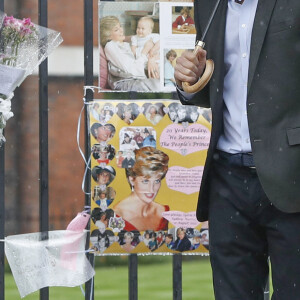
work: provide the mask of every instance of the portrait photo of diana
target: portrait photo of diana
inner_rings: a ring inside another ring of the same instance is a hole
[[[160,204],[155,202],[155,199],[160,189],[162,180],[164,179],[168,170],[168,165],[169,159],[168,155],[161,151],[152,147],[144,147],[134,151],[135,155],[135,163],[133,167],[125,169],[127,180],[131,189],[131,193],[124,199],[119,202],[114,208],[116,215],[125,221],[125,226],[124,230],[130,231],[133,230],[143,231],[148,230],[155,230],[153,231],[166,230],[168,227],[168,221],[162,217],[162,213],[169,210],[169,206]]]

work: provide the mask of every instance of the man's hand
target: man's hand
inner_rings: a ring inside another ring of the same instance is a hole
[[[206,62],[206,51],[200,48],[195,55],[192,51],[187,50],[183,52],[181,56],[177,58],[176,63],[174,76],[178,87],[182,88],[182,82],[187,82],[191,85],[195,84],[199,79],[203,73],[205,68]]]

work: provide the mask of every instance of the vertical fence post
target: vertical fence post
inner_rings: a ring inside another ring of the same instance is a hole
[[[84,0],[84,86],[93,86],[93,22],[93,0]],[[93,278],[85,284],[85,300],[94,300],[94,285]],[[87,109],[85,106],[85,119],[84,117],[85,125],[85,151],[86,161],[88,161],[88,156],[90,152],[90,144],[88,136],[87,119]],[[90,171],[86,172],[85,191],[90,191],[91,187],[90,180]],[[92,101],[94,97],[92,90],[88,89],[85,97],[87,102]],[[94,255],[89,253],[88,252],[87,257],[91,264],[94,265]],[[85,195],[85,205],[90,206],[90,199],[89,195]],[[86,248],[90,247],[89,246],[89,233],[87,239],[87,243]],[[88,229],[91,227],[88,225]]]
[[[4,143],[0,149],[0,239],[4,239],[5,235],[5,200],[4,196],[5,192],[5,166],[4,161],[5,163],[4,148]],[[5,268],[4,264],[5,262],[4,243],[0,241],[0,299],[6,299],[4,298],[5,292]],[[0,6],[0,8],[2,11],[3,9]]]
[[[173,257],[173,300],[182,300],[182,257],[181,253],[177,254],[174,254]]]
[[[0,149],[0,239],[4,239],[5,235],[5,197],[4,199],[5,193],[5,166],[4,143]],[[4,243],[0,242],[0,299],[5,299],[5,269],[4,264],[5,262]],[[4,12],[4,0],[0,0],[0,10]]]
[[[5,166],[4,143],[0,149],[0,239],[4,239],[5,235],[5,197],[4,199],[5,193]],[[4,264],[5,262],[4,243],[0,242],[0,299],[5,299],[5,268]],[[4,0],[0,0],[0,10],[4,12]]]
[[[138,298],[138,279],[137,275],[138,265],[138,259],[137,254],[130,254],[128,260],[128,284],[128,290],[129,300],[137,300]]]
[[[40,230],[43,234],[42,233],[41,239],[48,239],[49,221],[49,178],[48,151],[48,64],[47,59],[41,63],[39,67],[39,172],[40,180],[39,199],[40,203],[39,208],[39,212]],[[38,7],[39,25],[46,27],[48,26],[48,13],[47,0],[39,0]],[[40,290],[40,300],[49,300],[49,288],[47,287]]]

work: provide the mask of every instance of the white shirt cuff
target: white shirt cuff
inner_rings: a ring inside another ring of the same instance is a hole
[[[179,87],[176,83],[176,88],[179,93],[183,96],[183,100],[187,102],[193,98],[196,93],[189,93],[184,91],[183,89],[179,88]]]

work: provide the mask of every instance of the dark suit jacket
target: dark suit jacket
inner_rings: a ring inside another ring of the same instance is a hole
[[[279,209],[285,212],[300,212],[300,206],[300,51],[300,0],[259,0],[253,27],[250,54],[247,103],[248,119],[252,149],[259,179],[270,201]],[[206,107],[211,107],[213,116],[211,137],[199,195],[197,214],[198,219],[202,221],[208,219],[209,179],[209,173],[213,154],[223,128],[223,109],[224,51],[224,40],[227,5],[228,1],[225,0],[221,2],[205,39],[208,58],[212,58],[215,63],[215,71],[207,87],[198,93],[188,104]],[[201,39],[201,33],[204,29],[215,4],[217,0],[195,0],[195,23],[197,31],[197,39]],[[183,100],[182,96],[178,96]]]

